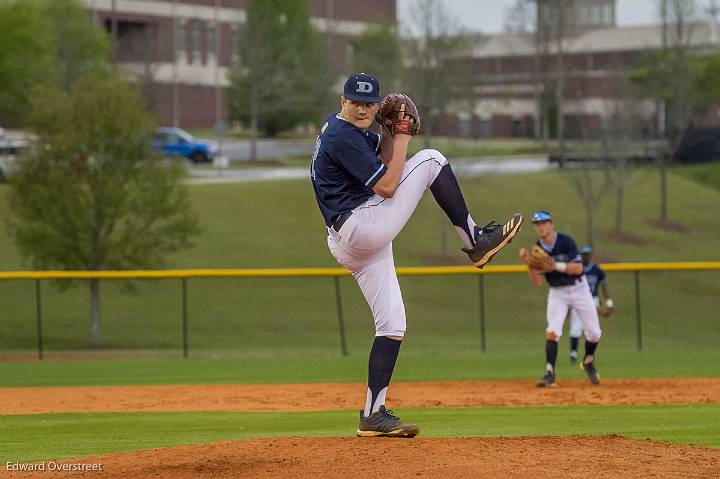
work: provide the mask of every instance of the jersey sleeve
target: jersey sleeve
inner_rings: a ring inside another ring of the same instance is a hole
[[[579,251],[575,242],[570,236],[566,236],[566,253],[568,257],[570,262],[581,262],[582,260],[581,255],[580,257]]]
[[[607,278],[606,274],[604,270],[598,266],[596,266],[597,270],[598,278],[598,284],[607,284]]]
[[[372,149],[359,130],[350,130],[344,135],[336,140],[333,157],[339,164],[355,178],[369,188],[373,188],[378,181],[386,173],[387,167],[378,158],[376,152]]]

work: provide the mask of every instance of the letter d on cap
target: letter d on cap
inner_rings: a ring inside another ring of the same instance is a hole
[[[361,93],[372,93],[373,91],[373,86],[371,83],[362,81],[358,81],[357,83],[358,87],[357,86],[356,92]]]

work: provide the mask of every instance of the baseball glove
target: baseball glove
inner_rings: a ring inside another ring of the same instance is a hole
[[[601,317],[607,317],[613,314],[614,310],[614,308],[609,307],[606,305],[602,305],[597,308],[598,310],[598,315]]]
[[[399,133],[402,134],[415,135],[420,132],[420,118],[417,107],[412,100],[406,95],[397,93],[393,93],[386,96],[383,100],[376,115],[376,120],[387,134],[393,136]]]
[[[544,272],[549,272],[553,271],[555,267],[553,258],[543,249],[539,245],[534,245],[531,250],[527,262],[529,267],[536,270]]]

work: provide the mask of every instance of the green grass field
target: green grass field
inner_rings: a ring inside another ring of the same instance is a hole
[[[106,347],[98,351],[86,351],[87,293],[83,286],[62,293],[48,284],[43,285],[44,340],[48,358],[93,356],[95,360],[57,360],[38,362],[0,362],[0,387],[151,384],[363,382],[373,328],[367,307],[351,277],[341,279],[349,357],[341,357],[332,279],[206,279],[189,281],[190,360],[181,360],[180,281],[136,281],[136,292],[128,295],[118,282],[103,282],[103,324]],[[533,288],[523,275],[486,276],[487,353],[480,353],[477,277],[401,277],[409,327],[394,377],[396,381],[465,379],[537,379],[542,372],[545,288]],[[287,435],[350,435],[356,424],[356,411],[309,413],[171,413],[4,415],[0,412],[1,460],[22,461],[73,457],[178,444]],[[605,378],[717,376],[720,357],[717,346],[720,272],[642,273],[641,278],[643,352],[637,352],[633,275],[622,273],[610,274],[610,288],[618,313],[603,321],[604,339],[598,354],[598,367]],[[204,222],[204,232],[191,250],[173,256],[174,266],[185,268],[306,267],[336,266],[325,245],[324,229],[307,181],[191,187],[194,200]],[[400,410],[401,415],[424,425],[423,437],[608,434],[720,447],[720,406],[707,405],[428,409]],[[624,240],[610,234],[615,206],[611,195],[602,200],[595,247],[601,259],[612,261],[718,261],[717,244],[720,233],[720,179],[718,164],[676,169],[670,177],[669,218],[681,227],[663,228],[654,223],[658,208],[657,172],[639,169],[629,178],[626,199]],[[553,212],[559,229],[584,242],[584,213],[569,183],[555,172],[462,180],[465,195],[477,220],[503,219],[511,212],[548,208]],[[394,245],[397,265],[465,264],[454,233],[428,195]],[[1,281],[0,294],[3,309],[0,354],[33,354],[36,338],[33,281]],[[27,268],[0,223],[0,260],[7,271]],[[517,247],[533,242],[532,228],[526,228],[510,250],[497,258],[495,264],[514,263]],[[561,379],[581,378],[581,372],[565,363],[567,344],[563,339],[558,372]]]
[[[324,411],[312,413],[145,413],[123,414],[68,414],[0,416],[0,433],[4,439],[4,453],[14,461],[26,462],[55,458],[78,457],[183,444],[197,444],[225,440],[281,436],[346,436],[354,433],[357,411]],[[481,437],[557,435],[597,435],[616,434],[639,439],[650,439],[720,447],[720,404],[676,406],[532,407],[417,409],[404,410],[403,415],[423,425],[423,437]]]

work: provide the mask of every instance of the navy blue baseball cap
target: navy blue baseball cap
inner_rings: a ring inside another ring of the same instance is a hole
[[[343,97],[350,100],[359,102],[380,103],[380,88],[379,81],[371,75],[364,73],[357,73],[348,78],[344,85],[343,93]]]
[[[552,217],[550,213],[549,212],[544,210],[541,210],[534,213],[533,213],[532,217],[532,221],[533,223],[545,221],[552,221]]]
[[[579,250],[580,254],[590,254],[592,253],[592,249],[590,246],[586,245]]]

